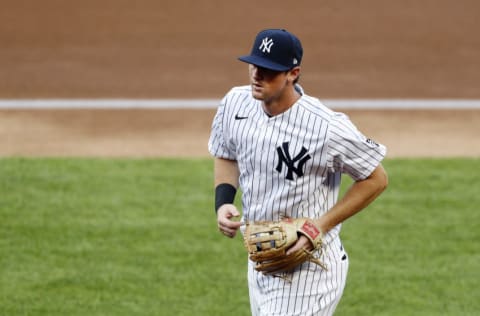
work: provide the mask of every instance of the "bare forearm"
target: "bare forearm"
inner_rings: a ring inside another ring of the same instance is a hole
[[[215,158],[214,165],[214,185],[217,186],[223,183],[227,183],[232,185],[236,188],[238,188],[238,180],[239,174],[237,162],[233,160],[229,160],[220,158]]]
[[[388,184],[387,174],[381,165],[378,166],[367,179],[355,182],[346,193],[342,199],[331,209],[325,214],[321,218],[317,219],[317,223],[324,233],[325,233],[337,225],[365,208],[381,194]]]
[[[215,206],[217,214],[217,221],[218,229],[227,237],[232,238],[235,236],[242,223],[233,219],[241,215],[233,203],[238,183],[239,174],[237,162],[232,160],[228,160],[220,158],[215,158],[214,167],[214,184],[216,188],[215,197]]]

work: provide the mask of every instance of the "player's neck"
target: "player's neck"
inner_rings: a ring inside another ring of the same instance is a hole
[[[265,100],[262,102],[263,108],[265,112],[268,116],[273,116],[278,115],[286,111],[292,107],[297,101],[301,96],[295,89],[288,89],[285,93],[277,98],[270,100]]]

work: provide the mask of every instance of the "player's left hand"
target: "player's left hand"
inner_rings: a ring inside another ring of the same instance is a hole
[[[280,221],[263,221],[247,223],[244,234],[244,244],[249,254],[249,259],[256,263],[255,269],[264,274],[278,276],[282,273],[292,271],[299,265],[307,261],[312,262],[324,267],[323,263],[314,255],[314,249],[318,250],[318,256],[322,254],[323,235],[320,229],[313,220],[306,218],[285,218]]]

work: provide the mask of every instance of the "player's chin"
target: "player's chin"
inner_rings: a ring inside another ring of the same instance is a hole
[[[265,98],[264,94],[261,91],[254,89],[252,91],[252,97],[257,100],[263,101]]]
[[[252,97],[257,100],[262,101],[264,100],[264,98],[262,94],[257,94],[259,93],[252,92]]]

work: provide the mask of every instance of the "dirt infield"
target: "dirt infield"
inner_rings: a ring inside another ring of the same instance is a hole
[[[207,143],[214,111],[210,110],[37,110],[33,111],[17,110],[0,111],[0,156],[69,156],[126,157],[208,157]],[[364,133],[377,141],[388,145],[388,157],[480,157],[480,148],[478,138],[480,134],[480,111],[474,110],[392,111],[371,110],[367,111],[352,110],[345,111]]]
[[[59,1],[3,0],[0,15],[0,98],[93,98],[97,97],[160,98],[219,98],[233,85],[246,83],[246,66],[235,59],[251,50],[252,37],[262,28],[281,27],[289,29],[301,38],[304,48],[302,83],[310,94],[324,98],[480,98],[480,35],[480,0],[414,0],[394,1],[372,0],[354,1],[298,0],[294,2],[269,0],[236,2],[220,0],[195,1],[189,0],[107,0]]]
[[[473,0],[344,1],[301,0],[293,2],[282,2],[271,0],[239,3],[220,0],[198,1],[181,0],[169,1],[142,0],[133,2],[125,0],[44,1],[4,0],[0,12],[0,98],[219,98],[234,85],[246,84],[246,65],[235,60],[238,56],[248,52],[254,35],[261,29],[271,27],[287,28],[299,36],[305,49],[301,83],[309,94],[322,98],[480,98],[480,39],[478,35],[480,16],[480,2]],[[172,156],[207,156],[206,145],[213,111],[133,110],[87,110],[51,111],[0,110],[0,156],[133,156],[137,157]],[[480,111],[443,111],[347,111],[365,134],[389,146],[389,156],[480,156],[479,131]]]

